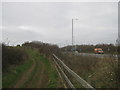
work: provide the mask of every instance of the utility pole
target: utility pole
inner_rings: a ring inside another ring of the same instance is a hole
[[[74,45],[73,36],[73,26],[74,20],[79,20],[77,18],[73,19],[72,17],[72,49],[74,49]]]
[[[72,20],[72,48],[73,46],[73,18]]]

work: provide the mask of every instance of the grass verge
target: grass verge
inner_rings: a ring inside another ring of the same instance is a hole
[[[49,60],[46,58],[42,56],[40,56],[40,61],[41,59],[44,64],[45,64],[45,68],[47,72],[48,70],[47,74],[48,72],[49,83],[48,81],[47,88],[55,88],[57,84],[57,77],[58,79],[57,72],[56,73],[55,68],[53,68]]]
[[[16,67],[17,68],[13,68],[15,69],[5,74],[3,74],[2,79],[2,88],[8,88],[13,86],[23,73],[27,70],[28,70],[28,68],[32,65],[32,61],[30,60],[27,61],[27,62],[21,65]]]
[[[2,78],[2,82],[3,88],[9,88],[13,87],[18,80],[19,80],[23,73],[27,71],[33,64],[33,60],[35,60],[35,66],[33,70],[27,80],[25,81],[24,82],[20,87],[21,88],[25,88],[30,85],[30,82],[34,84],[31,87],[31,88],[35,86],[36,83],[39,78],[37,80],[37,76],[36,79],[34,76],[38,73],[39,75],[39,70],[41,69],[40,62],[43,63],[45,71],[46,72],[42,74],[44,75],[48,78],[45,80],[48,80],[44,83],[46,83],[46,87],[44,88],[55,88],[57,83],[57,73],[51,63],[48,59],[41,55],[40,54],[37,50],[32,49],[28,48],[25,48],[26,53],[27,51],[28,56],[28,60],[26,60],[26,62],[18,66],[14,66],[14,68],[13,68],[8,72],[4,74]]]

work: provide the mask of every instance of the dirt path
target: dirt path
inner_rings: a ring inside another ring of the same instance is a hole
[[[34,68],[36,64],[35,60],[33,60],[33,65],[28,69],[29,70],[24,73],[23,74],[20,79],[16,82],[15,86],[12,87],[15,88],[19,88],[29,77]]]
[[[55,81],[54,80],[54,79],[51,79],[53,77],[49,75],[55,75],[53,74],[48,75],[49,71],[48,71],[49,69],[47,65],[49,65],[48,63],[49,63],[46,59],[42,58],[40,58],[38,54],[38,57],[37,54],[34,54],[30,56],[35,59],[31,60],[33,61],[33,63],[29,69],[25,72],[23,73],[19,80],[17,80],[16,84],[12,87],[15,88],[22,88],[20,87],[25,88],[45,88],[49,86],[50,85],[52,85],[51,81],[52,83],[52,80],[53,80],[53,86]],[[50,72],[53,73],[53,71]],[[42,61],[45,60],[47,61]],[[52,66],[48,66],[50,67]]]
[[[35,87],[38,88],[42,87],[43,88],[44,87],[43,83],[44,84],[43,80],[45,80],[44,75],[45,71],[44,67],[45,68],[42,62],[41,63],[41,67],[42,65],[41,72],[39,74],[39,79]]]
[[[27,88],[44,88],[46,85],[47,80],[48,81],[46,77],[44,76],[46,76],[45,71],[46,73],[44,63],[42,61],[38,61],[36,65],[37,65],[36,71],[34,77],[30,80],[32,81],[28,83],[26,87]]]

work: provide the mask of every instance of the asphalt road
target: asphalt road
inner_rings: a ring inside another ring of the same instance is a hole
[[[117,59],[117,55],[107,54],[100,54],[88,53],[75,53],[75,55],[79,55],[88,56],[93,56],[99,58],[112,57],[116,59]]]

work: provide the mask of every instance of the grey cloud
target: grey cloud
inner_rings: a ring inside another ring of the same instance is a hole
[[[76,44],[80,44],[90,42],[94,44],[98,42],[99,43],[114,43],[117,36],[117,29],[118,25],[117,20],[117,3],[102,3],[88,2],[84,3],[80,2],[78,3],[72,2],[74,3],[68,2],[49,2],[45,3],[41,2],[37,3],[38,2],[26,2],[10,3],[4,2],[2,7],[3,7],[2,17],[3,19],[3,26],[8,27],[17,27],[22,26],[35,27],[35,29],[29,31],[31,31],[30,35],[27,35],[31,38],[26,37],[27,32],[30,30],[26,31],[22,31],[26,33],[25,34],[22,38],[19,34],[19,32],[22,34],[23,33],[19,31],[18,30],[20,29],[16,29],[14,32],[10,30],[6,30],[5,32],[8,32],[8,36],[11,37],[11,34],[15,33],[15,35],[13,35],[16,39],[21,37],[20,41],[28,40],[39,39],[40,37],[42,41],[44,41],[52,43],[61,43],[63,46],[67,40],[69,45],[71,42],[71,22],[72,18],[74,18],[78,17],[80,19],[76,21],[74,21],[74,32],[75,42]],[[3,37],[8,37],[4,34],[3,32]],[[14,40],[14,37],[9,39]]]
[[[8,39],[10,43],[11,44],[15,42],[19,43],[23,42],[22,43],[25,41],[39,40],[42,40],[42,35],[34,32],[28,31],[23,31],[19,30],[17,31],[9,30],[5,30],[2,32],[3,36],[3,41],[5,41],[8,37]]]

